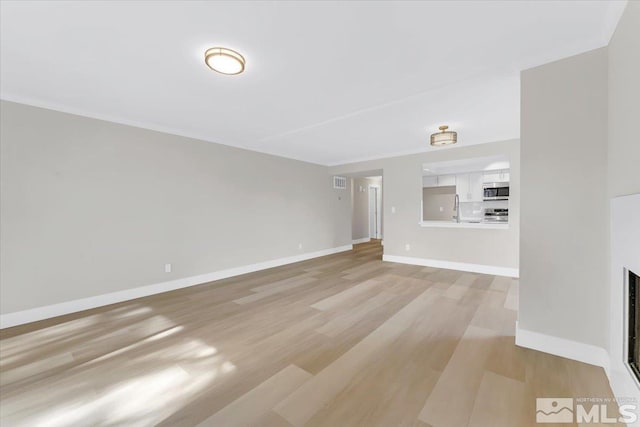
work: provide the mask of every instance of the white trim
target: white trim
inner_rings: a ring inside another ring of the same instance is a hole
[[[352,242],[352,244],[359,244],[369,242],[371,241],[371,238],[367,237],[364,238],[356,239],[355,238]]]
[[[381,213],[383,208],[381,194],[380,195],[381,185],[379,184],[368,184],[367,193],[367,199],[368,205],[367,209],[368,225],[368,234],[371,239],[381,239],[382,235],[381,231],[382,225]],[[376,229],[378,233],[372,237],[371,232],[371,191],[372,187],[376,189],[376,193],[375,208],[377,213],[376,218]]]
[[[516,322],[516,331],[515,342],[517,346],[531,349],[594,365],[603,367],[608,376],[609,371],[610,361],[609,354],[604,348],[532,331],[519,328],[518,322]]]
[[[629,365],[623,366],[619,363],[612,361],[610,370],[607,374],[614,397],[625,398],[635,398],[636,400],[640,399],[640,391],[634,375],[630,371]],[[632,425],[637,427],[640,423]]]
[[[433,228],[463,228],[470,229],[468,228],[477,229],[494,229],[509,230],[509,223],[485,223],[481,222],[477,223],[467,222],[462,221],[458,223],[458,222],[442,220],[441,221],[435,220],[429,221],[422,221],[418,224],[422,227]]]
[[[188,287],[271,268],[346,251],[352,250],[352,244],[318,251],[237,267],[200,275],[187,277],[174,280],[86,298],[0,315],[0,325],[1,329],[59,316],[152,295]]]
[[[512,277],[519,278],[519,269],[515,268],[466,263],[420,258],[409,257],[390,255],[383,255],[383,261],[440,268],[478,273]]]

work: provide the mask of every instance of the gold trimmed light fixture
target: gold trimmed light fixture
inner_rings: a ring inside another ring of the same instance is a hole
[[[457,132],[452,131],[448,131],[448,125],[439,126],[440,132],[431,134],[430,141],[431,146],[438,146],[454,144],[457,142]]]
[[[205,53],[205,64],[211,69],[217,72],[228,75],[236,75],[242,73],[245,68],[245,58],[237,52],[233,50],[221,47],[214,47],[206,50]]]

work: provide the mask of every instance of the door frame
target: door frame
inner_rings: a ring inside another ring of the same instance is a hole
[[[382,197],[380,193],[381,189],[381,185],[377,184],[368,184],[367,192],[368,194],[367,200],[368,199],[367,213],[368,221],[368,234],[370,239],[382,239],[382,220],[381,216],[382,206]],[[376,187],[376,199],[375,204],[377,212],[376,221],[377,219],[378,224],[376,224],[377,235],[371,235],[371,189]]]

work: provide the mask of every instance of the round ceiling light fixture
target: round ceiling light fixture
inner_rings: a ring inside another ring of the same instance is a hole
[[[217,72],[228,75],[236,75],[242,73],[245,68],[245,60],[243,56],[237,52],[233,50],[221,47],[215,47],[205,50],[205,64],[211,69]]]
[[[439,126],[440,132],[431,134],[430,141],[431,146],[440,146],[454,144],[457,142],[457,132],[452,131],[448,131],[448,125]]]

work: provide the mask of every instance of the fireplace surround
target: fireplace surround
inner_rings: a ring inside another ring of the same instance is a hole
[[[627,280],[628,284],[627,313],[627,362],[631,371],[635,377],[636,381],[640,382],[640,277],[630,270],[628,270],[628,275]]]
[[[610,303],[610,315],[609,380],[615,396],[635,399],[640,403],[640,284],[637,277],[640,272],[640,194],[616,197],[611,200],[610,252],[611,256]]]

